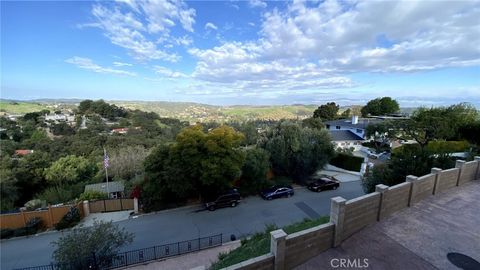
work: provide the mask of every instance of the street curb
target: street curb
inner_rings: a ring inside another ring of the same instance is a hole
[[[193,204],[195,205],[190,205],[174,208],[167,209],[153,212],[139,214],[135,216],[139,217],[152,215],[165,213],[174,211],[179,210],[186,210],[196,208],[202,208],[200,207],[204,204]],[[133,216],[129,218],[132,219],[133,217]]]

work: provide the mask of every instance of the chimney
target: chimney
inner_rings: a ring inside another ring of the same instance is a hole
[[[358,124],[358,116],[357,115],[353,115],[352,118],[351,123],[354,124]]]

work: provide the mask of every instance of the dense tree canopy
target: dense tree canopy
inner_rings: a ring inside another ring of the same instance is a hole
[[[230,187],[232,182],[240,175],[245,156],[239,147],[244,138],[242,134],[227,126],[221,126],[205,133],[201,124],[183,129],[178,135],[174,144],[158,146],[147,158],[145,164],[146,182],[144,186],[144,195],[151,198],[146,200],[147,207],[156,207],[163,202],[171,199],[180,200],[197,195],[208,196],[212,192],[219,192]]]
[[[315,118],[319,118],[323,121],[325,121],[334,120],[337,116],[337,114],[339,110],[339,106],[334,102],[330,102],[320,106],[314,111],[313,117]]]
[[[384,97],[380,98],[377,98],[369,101],[361,110],[362,116],[375,115],[375,116],[392,114],[393,113],[397,113],[400,109],[399,105],[397,101],[389,97]]]
[[[270,157],[269,153],[265,150],[261,148],[250,148],[246,150],[246,155],[245,162],[242,168],[242,173],[241,178],[239,181],[240,192],[244,194],[256,194],[260,190],[268,185],[267,178],[267,173],[270,168]]]
[[[50,167],[45,170],[45,176],[46,180],[55,184],[59,186],[66,184],[70,184],[87,180],[89,179],[97,172],[98,168],[96,165],[87,159],[80,156],[71,155],[61,158],[53,163]]]
[[[261,146],[270,153],[272,166],[275,174],[289,176],[298,181],[302,181],[309,176],[322,167],[333,157],[334,153],[333,145],[331,144],[329,135],[326,130],[322,130],[307,128],[303,128],[299,125],[295,123],[285,121],[280,123],[268,133],[267,138]]]

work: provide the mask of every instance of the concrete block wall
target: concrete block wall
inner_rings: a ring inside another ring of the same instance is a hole
[[[285,265],[285,269],[291,269],[301,264],[320,253],[332,247],[334,234],[334,224],[329,222],[329,223],[324,224],[302,231],[288,235],[286,239]]]
[[[443,170],[439,172],[437,176],[436,191],[435,193],[438,193],[443,192],[451,188],[456,186],[458,181],[458,178],[460,170],[459,168],[453,168],[451,169]]]
[[[458,181],[458,185],[460,185],[469,181],[475,180],[476,178],[477,171],[478,167],[478,161],[473,161],[467,162],[461,161],[457,161],[456,166],[456,167],[460,169],[459,177]]]
[[[419,177],[411,176],[407,176],[406,182],[411,183],[410,200],[409,204],[410,206],[428,197],[433,195],[435,184],[436,178],[437,180],[437,175],[432,173]]]
[[[396,212],[409,206],[409,202],[411,187],[412,184],[409,182],[404,182],[391,187],[383,185],[377,185],[376,191],[381,193],[381,202],[378,216],[378,220],[385,218]]]
[[[345,205],[345,216],[343,230],[341,240],[345,239],[366,226],[374,223],[377,221],[380,204],[380,192],[374,192],[369,194],[347,201]]]
[[[330,248],[340,245],[343,240],[365,227],[391,215],[400,210],[408,207],[421,200],[438,193],[445,192],[449,189],[473,180],[480,180],[480,157],[475,157],[475,161],[467,162],[457,162],[456,168],[444,170],[432,167],[432,173],[420,177],[412,176],[407,176],[406,182],[390,187],[383,185],[377,185],[375,192],[346,201],[343,197],[331,197],[330,222],[322,225],[289,235],[282,230],[271,231],[271,250],[269,254],[263,255],[226,268],[229,270],[240,269],[244,270],[257,269],[263,270],[270,269],[280,270],[291,269],[305,262],[320,253]]]

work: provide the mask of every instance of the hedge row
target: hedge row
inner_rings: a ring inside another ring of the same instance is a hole
[[[337,153],[337,154],[334,158],[330,160],[330,164],[332,165],[346,170],[359,172],[361,169],[361,163],[362,165],[364,159],[360,157],[353,156],[341,153]]]

